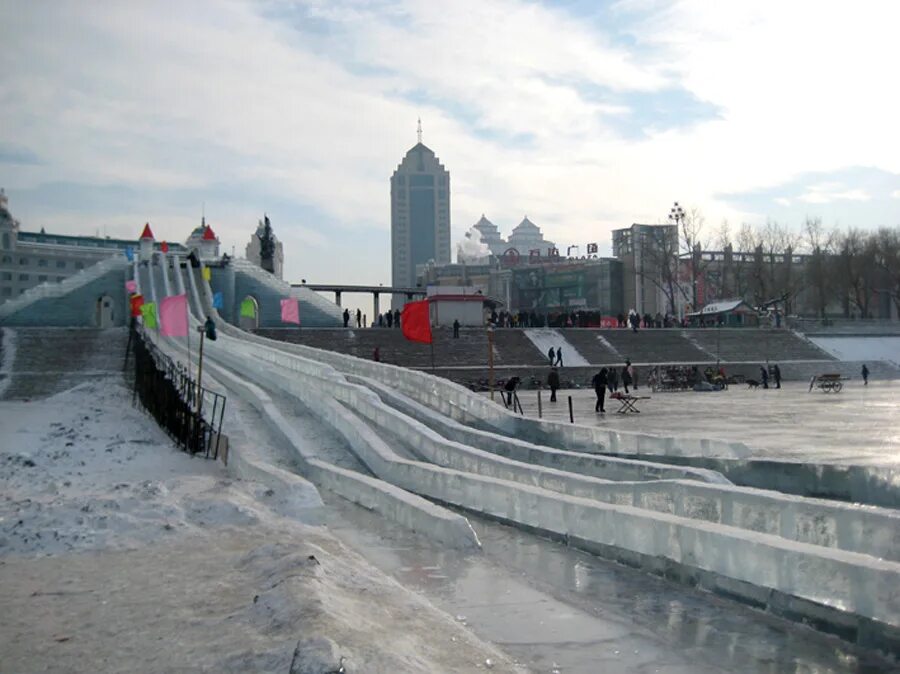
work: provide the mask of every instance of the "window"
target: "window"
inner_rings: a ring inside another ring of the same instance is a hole
[[[10,240],[9,233],[3,233],[2,238],[2,247],[7,250],[10,246]]]
[[[38,281],[42,283],[47,281],[48,278],[47,275],[41,275],[38,277]]]
[[[58,269],[65,268],[66,264],[65,260],[57,260],[56,262],[56,266]]]
[[[28,263],[28,258],[24,257],[22,257],[21,259],[20,257],[19,264],[22,265],[27,265]]]
[[[2,258],[2,263],[6,264],[10,264],[12,263],[12,259],[9,255],[4,255]]]
[[[38,266],[41,267],[46,267],[48,261],[45,259],[39,259],[38,262]]]
[[[27,274],[20,274],[19,277],[19,281],[28,281],[29,279],[29,275]]]

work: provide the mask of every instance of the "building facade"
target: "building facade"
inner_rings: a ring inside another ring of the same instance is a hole
[[[526,217],[512,230],[507,242],[507,248],[514,248],[521,257],[552,256],[556,246],[553,242],[545,239],[539,227]]]
[[[397,287],[415,287],[417,266],[424,265],[433,260],[438,266],[451,263],[450,176],[433,151],[422,143],[421,141],[408,151],[390,179],[391,193],[391,224],[392,286]],[[402,298],[394,296],[394,309],[402,306]]]
[[[635,223],[628,228],[613,230],[612,235],[613,256],[622,263],[622,282],[623,304],[626,312],[633,309],[641,315],[647,314],[651,315],[673,313],[672,301],[679,292],[678,266],[679,238],[677,225],[648,225]]]

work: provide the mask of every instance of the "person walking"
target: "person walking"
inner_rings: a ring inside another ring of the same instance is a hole
[[[781,373],[780,368],[776,363],[773,367],[773,377],[776,389],[781,389]]]
[[[393,324],[393,313],[389,310],[388,310],[385,315],[386,325],[387,323],[387,328],[392,328]]]
[[[608,371],[606,367],[604,367],[593,377],[592,381],[597,399],[595,406],[595,412],[601,413],[605,413],[605,399],[606,389],[608,385]]]
[[[342,315],[343,319],[343,324],[344,328],[347,328],[349,324],[350,316],[349,310],[345,308]]]
[[[520,377],[513,377],[508,380],[504,386],[504,391],[506,392],[507,400],[507,407],[513,406],[513,402],[515,394],[516,389],[520,381]]]
[[[556,358],[556,366],[561,367],[563,366],[562,350],[561,347],[557,347]]]
[[[560,378],[557,370],[554,366],[549,373],[547,382],[551,392],[550,402],[557,402],[557,391],[560,386]]]
[[[394,322],[395,325],[398,330],[401,326],[401,313],[399,309],[395,309],[394,314]]]
[[[549,363],[552,368],[555,364],[555,357],[556,359],[555,349],[551,346],[548,352]]]
[[[865,363],[862,365],[861,374],[864,382],[864,386],[867,386],[868,382],[869,371]]]
[[[382,361],[381,360],[380,353],[380,349],[377,345],[374,349],[373,354],[373,361],[378,362]]]
[[[766,367],[760,366],[761,378],[761,384],[764,389],[769,389],[768,383],[769,375]]]
[[[460,326],[458,319],[454,319],[453,326],[453,336],[454,340],[459,338]]]
[[[358,308],[356,312],[356,320],[357,328],[361,328],[362,326],[362,314],[361,309]]]
[[[615,368],[611,368],[608,373],[608,379],[610,392],[616,392],[618,389],[619,381],[619,377],[618,372]]]
[[[626,360],[626,363],[621,372],[621,380],[625,393],[629,395],[629,386],[632,382],[631,373],[631,364],[630,360]]]

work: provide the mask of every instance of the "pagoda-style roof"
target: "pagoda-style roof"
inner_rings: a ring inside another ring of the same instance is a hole
[[[523,219],[513,230],[513,232],[523,232],[529,230],[535,232],[540,232],[539,227],[529,220],[527,214]]]
[[[146,223],[141,235],[139,239],[149,239],[154,240],[155,238],[150,227],[149,223]]]
[[[217,239],[211,227],[212,226],[207,225],[204,230],[202,236],[202,240],[207,241],[216,241]]]

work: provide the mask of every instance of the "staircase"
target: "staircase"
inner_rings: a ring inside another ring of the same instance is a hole
[[[9,400],[17,400],[47,397],[71,388],[89,379],[113,378],[121,381],[128,335],[127,328],[94,329],[86,328],[14,328],[7,331],[14,333],[15,347],[9,383],[2,397]]]

